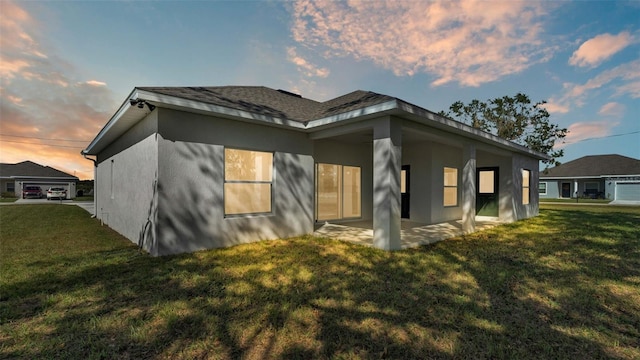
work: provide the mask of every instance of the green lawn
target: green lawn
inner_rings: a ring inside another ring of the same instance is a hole
[[[566,198],[559,199],[553,198],[540,198],[540,202],[547,203],[570,203],[568,204],[575,203],[584,203],[603,204],[607,204],[611,202],[613,200],[609,199],[601,199],[579,198],[580,199],[570,198],[572,199]]]
[[[332,358],[341,359],[480,358],[639,359],[640,353],[640,208],[600,206],[547,205],[539,217],[408,251],[387,252],[336,241],[306,237],[258,243],[177,256],[151,258],[78,207],[52,204],[0,206],[0,358],[131,359],[147,358],[194,359]]]

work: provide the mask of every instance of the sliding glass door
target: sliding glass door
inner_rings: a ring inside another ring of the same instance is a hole
[[[316,166],[316,220],[333,220],[351,218],[357,218],[361,216],[361,171],[360,167],[346,166],[331,164],[318,163]]]

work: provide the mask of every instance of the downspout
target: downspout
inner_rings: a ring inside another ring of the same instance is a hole
[[[86,153],[85,150],[82,150],[81,153],[84,158],[93,162],[94,166],[94,212],[92,216],[90,217],[95,218],[97,215],[97,211],[98,207],[97,200],[98,202],[97,185],[97,161],[94,159],[89,158]]]

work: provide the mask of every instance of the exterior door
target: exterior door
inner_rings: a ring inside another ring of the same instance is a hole
[[[499,167],[488,167],[486,168],[478,168],[477,171],[476,182],[477,186],[476,203],[476,215],[483,216],[499,217]]]
[[[563,182],[561,185],[561,197],[564,198],[570,198],[571,196],[571,183],[567,183]]]
[[[401,218],[410,218],[410,165],[403,165],[401,168]]]

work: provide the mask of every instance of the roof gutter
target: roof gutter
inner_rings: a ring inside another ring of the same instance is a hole
[[[155,93],[134,88],[127,98],[105,126],[82,153],[84,155],[97,155],[97,151],[101,150],[101,140],[120,122],[125,121],[117,131],[122,131],[131,121],[131,126],[149,113],[144,112],[136,113],[123,120],[123,116],[132,108],[144,108],[145,103],[151,110],[158,106],[176,109],[186,109],[196,112],[208,114],[214,113],[220,116],[261,123],[268,125],[290,128],[306,132],[312,132],[321,128],[343,125],[349,123],[350,118],[357,121],[366,119],[381,114],[395,114],[401,116],[410,116],[412,120],[418,123],[484,142],[491,142],[505,148],[536,157],[541,160],[550,160],[549,156],[459,122],[442,116],[396,98],[392,100],[323,118],[309,121],[305,123],[225,107],[204,102]]]

